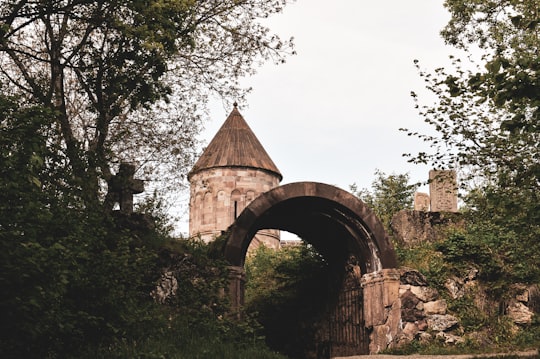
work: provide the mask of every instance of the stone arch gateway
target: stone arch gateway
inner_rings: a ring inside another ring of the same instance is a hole
[[[400,317],[399,288],[399,274],[395,252],[381,223],[374,213],[357,197],[341,189],[327,184],[312,182],[298,182],[277,187],[256,197],[241,213],[229,228],[229,235],[225,248],[225,257],[231,265],[231,276],[229,291],[233,307],[239,308],[243,305],[245,276],[244,265],[247,249],[254,235],[261,229],[278,229],[294,233],[309,243],[327,260],[334,263],[345,263],[351,255],[356,258],[360,268],[363,297],[363,321],[370,334],[369,343],[369,352],[375,353],[390,346],[399,328]]]

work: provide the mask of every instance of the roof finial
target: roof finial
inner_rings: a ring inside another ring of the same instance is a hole
[[[237,109],[238,105],[239,104],[235,101],[233,104],[234,108]]]

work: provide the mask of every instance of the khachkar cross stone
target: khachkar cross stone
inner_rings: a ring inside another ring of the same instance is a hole
[[[109,191],[114,197],[114,202],[118,202],[120,206],[120,212],[125,213],[133,213],[133,195],[141,193],[144,191],[144,180],[134,179],[136,168],[133,164],[127,163],[121,163],[117,174],[112,179],[110,182],[111,187]]]
[[[457,178],[455,170],[432,170],[429,172],[430,206],[432,212],[457,212]]]

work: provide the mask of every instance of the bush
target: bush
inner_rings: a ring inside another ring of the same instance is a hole
[[[0,325],[0,358],[127,358],[162,358],[167,357],[190,358],[220,357],[224,358],[253,357],[252,352],[260,353],[260,358],[276,358],[264,346],[252,325],[224,320],[227,304],[223,291],[228,276],[223,265],[202,243],[173,240],[167,237],[167,221],[162,218],[155,220],[140,214],[126,215],[106,212],[101,205],[82,201],[80,188],[67,168],[61,148],[49,134],[50,113],[38,107],[20,108],[13,100],[0,97],[0,287],[0,311],[3,316]],[[167,305],[158,305],[150,295],[163,271],[174,265],[181,290]],[[144,208],[154,215],[161,213],[155,204],[149,203]]]
[[[327,262],[307,244],[293,247],[286,247],[278,251],[271,250],[263,246],[259,247],[256,253],[246,261],[247,282],[246,287],[246,311],[253,314],[264,328],[264,334],[269,347],[291,357],[304,357],[306,352],[314,349],[317,324],[325,313],[329,293],[335,293],[329,285],[338,281],[330,281],[330,271]]]

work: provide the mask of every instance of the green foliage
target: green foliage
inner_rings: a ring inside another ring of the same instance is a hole
[[[440,68],[431,73],[419,70],[426,83],[426,87],[437,97],[436,104],[423,106],[417,105],[425,122],[433,127],[435,133],[427,135],[408,130],[409,135],[417,136],[431,146],[432,151],[409,156],[411,161],[417,163],[429,163],[436,168],[452,168],[459,166],[465,204],[471,212],[474,223],[485,228],[491,235],[496,236],[495,227],[505,238],[500,241],[505,252],[516,251],[533,256],[525,265],[533,270],[527,281],[538,280],[538,258],[534,253],[538,248],[540,214],[539,199],[540,187],[539,138],[540,108],[538,78],[540,74],[538,51],[538,1],[488,1],[454,0],[444,2],[451,15],[450,21],[442,32],[443,38],[449,43],[474,54],[479,52],[483,54],[476,68],[471,70],[458,59],[454,58],[453,71]],[[512,259],[513,254],[498,253],[499,257]],[[498,242],[494,239],[483,238],[484,242]],[[523,272],[517,277],[527,277]],[[514,270],[521,271],[516,264]]]
[[[444,283],[451,272],[451,264],[446,261],[442,253],[436,250],[436,243],[426,242],[422,242],[415,246],[404,248],[398,246],[396,249],[400,266],[415,268],[425,275],[429,283],[439,289],[444,288]]]
[[[427,89],[437,97],[434,104],[421,105],[416,94],[412,93],[423,120],[434,129],[428,135],[405,129],[409,136],[414,136],[430,145],[431,151],[407,155],[411,162],[429,164],[436,168],[455,168],[459,169],[464,205],[462,209],[467,226],[437,243],[426,252],[424,262],[428,262],[428,252],[441,257],[444,263],[442,273],[433,277],[439,286],[445,276],[462,275],[471,268],[478,269],[478,278],[492,303],[504,307],[504,301],[510,297],[509,286],[514,283],[536,284],[540,282],[540,162],[540,132],[538,128],[540,120],[538,34],[538,1],[447,0],[444,4],[452,16],[441,34],[448,43],[468,52],[477,63],[467,64],[454,57],[451,69],[438,68],[434,71],[425,71],[416,63]],[[497,311],[482,316],[468,310],[471,297],[448,303],[459,314],[468,330],[482,328],[489,331],[491,337],[508,344],[514,336],[511,327]],[[428,275],[435,274],[428,267]]]
[[[540,116],[539,88],[537,79],[540,71],[538,59],[538,27],[540,22],[537,0],[528,1],[508,0],[495,2],[488,1],[453,0],[444,2],[452,17],[441,34],[448,43],[468,51],[474,45],[486,51],[482,60],[486,63],[483,70],[469,75],[467,81],[472,91],[478,94],[480,99],[485,100],[489,99],[496,107],[503,108],[511,115],[500,124],[504,129],[512,133],[537,133]]]
[[[135,333],[142,323],[152,323],[146,309],[153,304],[147,299],[153,278],[155,255],[144,250],[137,241],[137,233],[118,227],[112,219],[80,204],[75,185],[70,187],[57,150],[51,148],[47,130],[51,120],[51,113],[38,107],[21,108],[11,99],[1,98],[0,149],[0,284],[3,288],[0,303],[4,319],[1,326],[1,349],[3,357],[44,357],[58,353],[70,353],[80,346],[101,341],[108,337],[122,336]]]
[[[209,255],[210,249],[202,243],[173,240],[167,237],[166,218],[151,221],[150,216],[137,213],[130,215],[116,214],[109,216],[100,208],[88,207],[81,199],[77,184],[73,184],[60,149],[54,147],[53,137],[47,136],[52,114],[39,107],[21,107],[14,100],[0,96],[0,286],[0,311],[4,314],[0,326],[0,357],[7,358],[87,357],[92,358],[157,358],[258,357],[251,354],[256,351],[260,358],[277,358],[267,350],[251,323],[240,324],[226,319],[227,302],[223,292],[227,282],[227,272],[223,263]],[[157,304],[151,296],[163,271],[173,271],[179,286],[178,293],[163,305]],[[162,215],[158,207],[148,202],[146,207],[155,219]]]
[[[246,289],[246,312],[255,314],[256,318],[263,326],[268,345],[273,349],[292,357],[303,357],[306,351],[313,349],[315,332],[314,325],[324,313],[331,281],[329,267],[322,257],[306,244],[296,246],[286,247],[278,251],[274,251],[263,246],[258,248],[256,253],[246,261],[247,284]]]
[[[159,359],[163,358],[178,359],[190,359],[195,358],[203,359],[212,358],[235,359],[284,359],[285,357],[271,351],[263,344],[255,344],[243,345],[236,342],[226,341],[221,337],[219,332],[211,330],[200,330],[191,328],[181,323],[176,323],[172,329],[143,338],[135,342],[119,341],[105,347],[93,348],[81,354],[78,358],[91,359],[99,358],[108,359],[122,358]]]
[[[390,223],[394,214],[405,209],[412,209],[414,191],[418,188],[418,184],[409,184],[409,174],[392,174],[388,175],[376,169],[375,174],[376,178],[373,180],[371,190],[365,189],[358,189],[355,184],[350,186],[352,193],[358,197],[374,210],[376,214],[382,222],[386,230],[390,230]]]
[[[449,311],[456,314],[460,320],[460,325],[465,333],[469,333],[480,330],[490,324],[489,322],[490,318],[493,314],[481,310],[474,304],[475,297],[478,293],[473,292],[465,294],[463,297],[453,300],[448,300],[448,307]]]
[[[194,138],[201,128],[201,119],[210,96],[214,95],[226,99],[240,99],[248,92],[239,85],[239,78],[253,73],[258,65],[269,60],[283,62],[285,56],[292,53],[292,41],[283,41],[261,24],[260,20],[281,11],[287,0],[271,1],[245,0],[204,1],[124,0],[109,1],[68,0],[57,2],[0,1],[0,82],[5,84],[4,93],[20,96],[26,101],[54,111],[49,128],[64,147],[72,176],[78,179],[85,202],[103,201],[104,183],[110,183],[121,162],[136,162],[139,173],[175,188],[184,180],[196,154],[198,142]]]
[[[480,276],[486,281],[499,279],[502,274],[501,264],[497,263],[497,259],[492,256],[493,250],[489,248],[488,244],[477,237],[469,237],[469,234],[465,234],[460,232],[452,233],[447,239],[435,244],[435,249],[441,252],[444,256],[446,261],[452,264],[459,273],[464,273],[473,266],[480,269]]]

